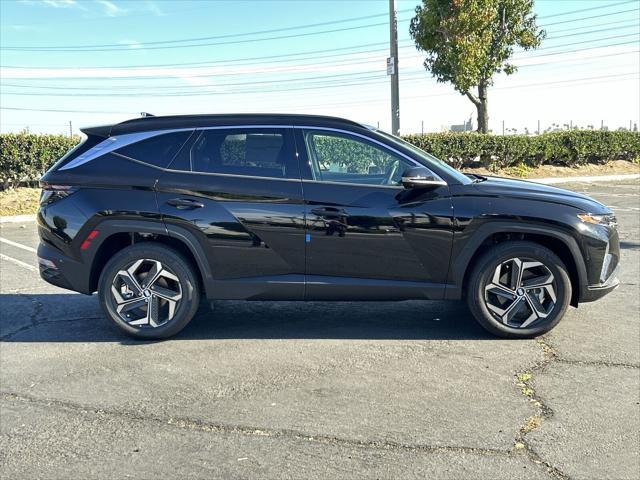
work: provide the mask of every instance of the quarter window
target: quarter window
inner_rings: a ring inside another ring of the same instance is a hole
[[[321,181],[340,182],[369,185],[400,185],[402,173],[411,166],[410,162],[371,142],[344,134],[322,131],[306,131],[305,138],[308,152],[313,170],[314,179]]]
[[[203,131],[192,147],[190,156],[192,172],[216,173],[281,178],[294,178],[299,177],[296,159],[290,132],[280,129],[233,129],[225,130],[214,129]]]
[[[192,133],[192,130],[176,132],[158,135],[132,144],[121,148],[115,151],[115,153],[166,169]]]

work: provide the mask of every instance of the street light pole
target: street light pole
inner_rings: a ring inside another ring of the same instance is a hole
[[[391,122],[393,135],[399,135],[400,124],[399,103],[398,47],[397,40],[397,20],[396,15],[395,0],[389,0],[390,32],[390,56],[387,62],[387,74],[391,76]]]

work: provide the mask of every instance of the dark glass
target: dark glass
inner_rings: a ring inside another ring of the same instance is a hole
[[[283,131],[276,129],[216,129],[203,131],[191,148],[191,167],[193,172],[214,173],[281,178],[295,178],[297,174],[293,145],[288,141]]]
[[[135,143],[116,150],[116,153],[162,168],[166,168],[192,133],[191,131],[183,131],[160,135],[144,140]]]

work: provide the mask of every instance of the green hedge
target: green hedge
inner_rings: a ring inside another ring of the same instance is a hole
[[[47,169],[80,141],[80,137],[71,137],[59,135],[48,135],[20,133],[16,134],[0,134],[0,184],[4,187],[29,184],[36,182]]]
[[[602,164],[612,160],[636,160],[640,158],[640,133],[625,131],[606,131],[575,130],[545,133],[537,136],[515,135],[492,135],[473,133],[442,133],[404,136],[404,139],[426,151],[458,168],[481,166],[492,170],[523,165],[535,167],[545,164],[572,167],[590,163]]]
[[[404,136],[406,140],[458,168],[482,166],[495,171],[505,167],[523,166],[534,167],[544,164],[574,166],[590,163],[604,163],[611,160],[640,160],[640,133],[625,131],[607,131],[573,130],[546,133],[538,136],[514,135],[503,136],[472,133],[439,133]],[[58,159],[79,142],[79,137],[68,137],[57,135],[19,134],[0,134],[0,186],[6,186],[34,183]],[[328,153],[333,149],[332,145],[323,145],[322,149]]]

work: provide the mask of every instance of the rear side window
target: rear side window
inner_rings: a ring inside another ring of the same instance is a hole
[[[203,131],[193,144],[190,153],[191,170],[195,172],[214,173],[281,178],[299,178],[297,162],[291,133],[284,129],[213,129]]]
[[[182,131],[158,135],[151,138],[134,143],[116,150],[115,153],[149,164],[162,168],[166,168],[180,150],[192,133],[192,131]]]

